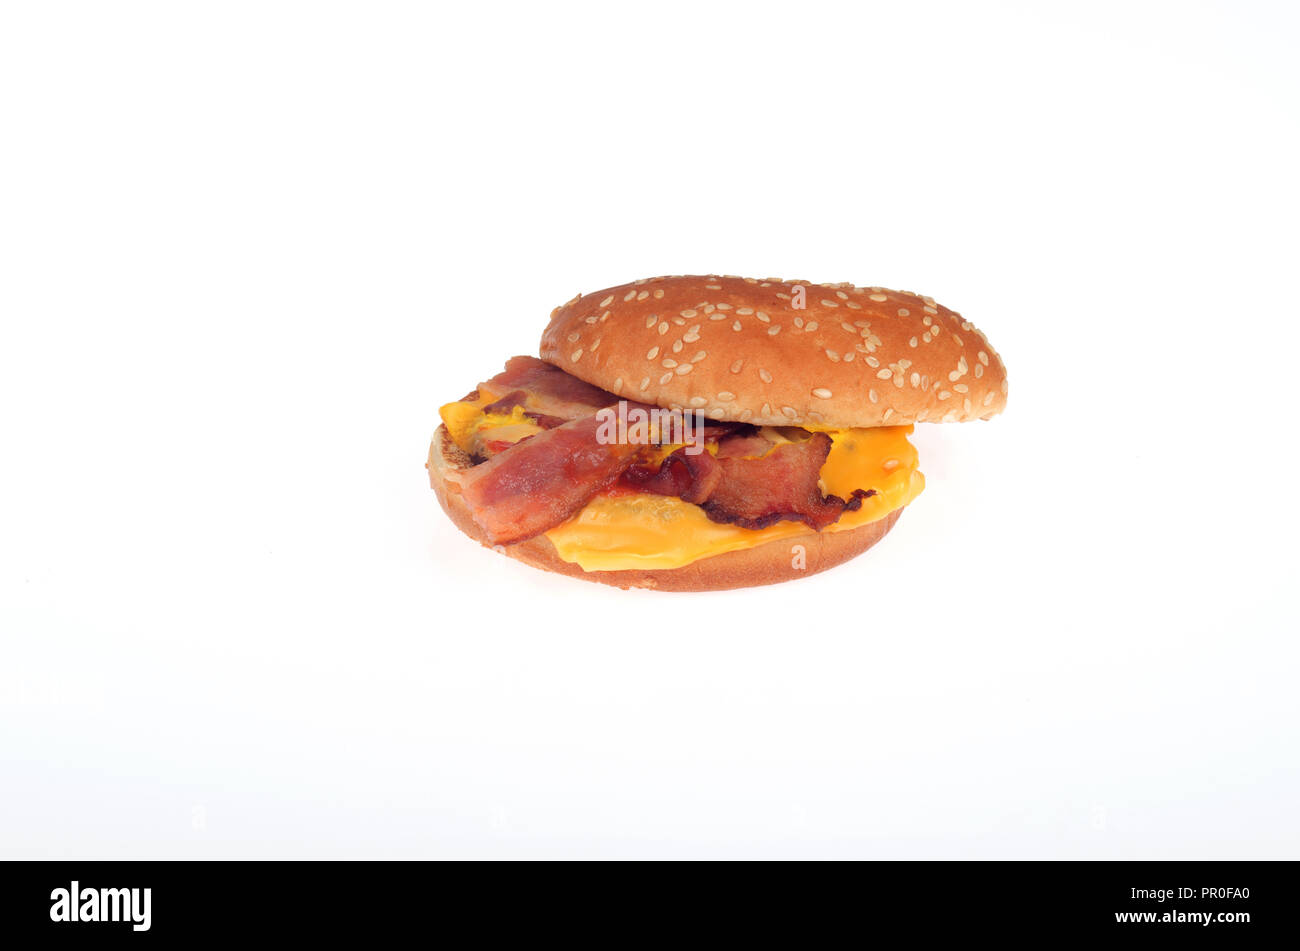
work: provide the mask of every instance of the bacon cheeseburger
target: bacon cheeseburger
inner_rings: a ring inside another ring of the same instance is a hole
[[[1003,410],[1008,392],[1004,365],[981,331],[927,297],[875,287],[710,276],[654,277],[580,296],[555,310],[541,340],[540,360],[520,355],[462,400],[443,406],[429,461],[430,481],[444,509],[462,532],[532,566],[618,586],[676,590],[724,589],[780,582],[825,570],[864,552],[882,538],[925,484],[909,439],[913,423],[987,419]]]

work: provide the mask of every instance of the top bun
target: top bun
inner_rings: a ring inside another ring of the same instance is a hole
[[[1007,387],[1004,364],[982,333],[956,313],[923,296],[875,287],[719,276],[672,276],[649,278],[579,296],[554,310],[541,340],[540,358],[575,376],[625,398],[675,409],[696,409],[711,418],[765,425],[808,425],[845,428],[988,419],[1005,408]]]

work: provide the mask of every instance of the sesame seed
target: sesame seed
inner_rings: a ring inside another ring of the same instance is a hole
[[[812,395],[820,399],[830,399],[832,396],[832,391],[823,387],[819,387],[812,390]]]
[[[616,390],[620,390],[623,384],[623,380],[622,377],[620,377],[615,379],[614,388]]]
[[[876,357],[869,356],[865,358],[865,362],[870,366],[874,368],[880,366],[879,361]]]
[[[964,411],[967,413],[971,413],[971,401],[968,397],[964,399],[963,404]]]
[[[677,366],[677,361],[671,358],[665,358],[662,362],[662,366],[669,369],[673,368]]]
[[[765,402],[762,407],[761,410],[762,415],[766,417],[771,417],[771,409],[769,404]]]
[[[915,349],[918,345],[918,339],[916,336],[912,336],[909,341],[909,346]]]
[[[584,351],[580,348],[571,354],[571,361],[575,363],[579,361]]]
[[[938,312],[936,308],[930,305],[923,306],[924,311],[929,314],[937,314]]]
[[[690,372],[693,368],[693,364],[687,363],[678,365],[675,372],[679,375],[684,375]]]
[[[727,313],[718,311],[709,315],[709,321],[721,321],[726,320],[729,315]]]
[[[650,377],[644,377],[639,387],[639,391],[643,391],[647,389],[650,383]]]
[[[574,332],[567,335],[568,342],[576,342],[580,337],[580,333]]]
[[[697,363],[703,360],[707,355],[707,351],[701,350],[696,353],[691,359],[691,363]]]
[[[868,296],[871,301],[883,302],[888,300],[887,295],[879,293],[874,293]]]
[[[785,294],[778,291],[775,295],[777,298],[785,300],[791,300],[790,295]]]
[[[833,362],[839,362],[841,358],[839,353],[833,350],[827,349],[825,352],[829,359]]]
[[[856,354],[851,351],[844,354],[844,362],[849,363],[853,362],[855,358]]]
[[[891,408],[887,408],[884,413],[882,417],[882,422],[887,422],[894,412]]]
[[[721,285],[715,284],[709,284],[705,285],[708,289],[718,290],[722,289]]]
[[[932,326],[933,322],[931,316],[925,316],[923,319],[923,325],[928,326],[926,327]]]
[[[655,299],[662,299],[665,293],[662,288],[658,288],[653,291],[653,295]]]
[[[687,309],[680,311],[680,316],[687,318],[693,318],[697,316],[697,311],[693,309]]]
[[[590,345],[589,350],[594,353],[600,345],[602,339],[597,339]]]
[[[782,414],[789,418],[793,419],[798,416],[797,412],[793,407],[787,406],[782,406],[781,409]]]
[[[897,459],[886,459],[882,464],[882,468],[886,471],[891,471],[900,465],[900,461]]]
[[[716,309],[714,305],[706,303],[702,308],[705,314],[712,314]]]
[[[1002,380],[1000,389],[1003,395],[1006,395],[1008,391],[1008,383],[1006,379]]]
[[[688,333],[683,336],[682,340],[687,343],[692,343],[698,341],[700,338],[698,333]]]
[[[735,399],[735,395],[729,391],[719,391],[716,395],[716,399],[721,402],[730,402]]]
[[[913,388],[919,387],[920,383],[920,376],[918,372],[913,371],[910,377],[910,383]]]
[[[898,316],[902,317],[906,317],[910,315],[910,311],[906,308],[899,308],[897,312]]]
[[[922,335],[923,342],[928,343],[932,341],[932,335],[927,332]]]
[[[958,364],[958,367],[961,373],[964,374],[969,371],[969,366],[964,356],[960,356]]]
[[[603,322],[607,321],[611,315],[611,311],[605,310],[601,315],[599,319]]]
[[[861,309],[861,305],[855,301],[848,301],[845,306],[851,309],[855,309],[856,310]]]
[[[733,322],[732,326],[732,330],[738,332],[742,330],[742,326],[741,321],[737,320]]]
[[[847,322],[841,322],[841,327],[847,332],[852,333],[856,333],[857,329],[851,324]]]
[[[611,294],[601,300],[598,306],[602,308],[608,307],[612,303],[614,299],[614,295]]]
[[[773,325],[768,329],[768,334],[774,336],[779,333],[781,329],[781,325]]]
[[[795,317],[793,322],[796,328],[802,328],[804,325],[804,320],[800,317]]]
[[[975,370],[974,374],[977,379],[982,377],[984,370],[984,365],[980,364],[975,365]]]
[[[938,394],[938,400],[943,401],[951,397],[951,393],[945,390],[941,390]]]
[[[764,323],[770,322],[770,317],[765,313],[760,311],[755,314],[756,318]]]
[[[987,353],[982,350],[978,352],[977,357],[980,363],[985,366],[989,366],[989,359]]]
[[[744,363],[744,359],[738,359],[731,365],[730,370],[731,373],[736,374],[740,373],[743,368]]]
[[[835,308],[839,306],[838,302],[827,299],[823,299],[819,302],[824,306]]]
[[[718,303],[716,306],[718,310],[728,311],[732,309],[732,305],[725,303]]]
[[[736,313],[738,315],[752,315],[754,312],[752,308],[747,307],[737,308]]]
[[[662,335],[666,334],[669,328],[669,324],[666,322],[660,322],[657,329],[659,334]]]
[[[959,393],[966,393],[970,390],[966,384],[959,383],[953,386],[953,390]]]
[[[963,346],[962,339],[955,333],[951,335],[953,339],[957,344],[959,346]]]
[[[646,355],[646,360],[653,360],[658,357],[659,351],[659,347],[655,346],[648,351]]]
[[[960,378],[962,374],[958,371],[953,371],[948,374],[948,378],[949,382],[954,382]]]
[[[630,290],[623,298],[624,302],[628,302],[633,300],[636,297],[637,293],[635,290]]]
[[[891,378],[893,374],[893,371],[887,368],[882,368],[876,373],[877,378],[883,380],[887,380]]]
[[[763,383],[771,383],[773,379],[772,375],[765,369],[759,368],[758,374]]]
[[[657,315],[651,315],[646,318],[645,325],[647,329],[654,327],[658,320]]]
[[[695,396],[690,399],[689,402],[692,407],[701,407],[707,404],[707,399],[701,396]]]
[[[995,392],[989,391],[985,396],[981,404],[986,407],[990,405],[993,400],[995,396]]]
[[[672,348],[673,353],[680,353],[683,348],[683,340],[678,340],[673,343]]]
[[[844,300],[848,300],[848,295],[843,291],[837,291],[837,295],[840,299]]]
[[[686,326],[686,319],[679,317],[673,317],[672,322],[677,326]]]
[[[878,402],[878,395],[874,389],[869,389],[868,395],[870,402],[874,404]]]
[[[660,385],[667,384],[673,378],[673,374],[671,371],[660,377],[659,381]]]
[[[588,324],[594,324],[597,322],[597,318],[595,314],[587,316],[583,321]]]

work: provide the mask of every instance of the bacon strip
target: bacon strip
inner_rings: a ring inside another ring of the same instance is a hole
[[[719,457],[716,461],[722,473],[721,479],[703,504],[706,515],[715,522],[736,524],[746,528],[761,529],[782,520],[800,521],[819,531],[838,520],[844,512],[860,509],[862,499],[874,494],[874,490],[856,489],[848,501],[833,495],[823,497],[818,483],[820,470],[833,445],[828,434],[818,432],[806,441],[781,445],[759,458]]]
[[[639,465],[628,468],[623,480],[644,492],[680,497],[684,501],[696,504],[704,502],[717,486],[722,477],[722,470],[712,455],[706,451],[695,455],[688,454],[684,446],[663,459],[658,467]]]
[[[534,357],[517,356],[511,358],[502,372],[481,384],[479,388],[495,398],[494,402],[484,409],[509,413],[514,406],[524,406],[529,414],[545,418],[557,417],[568,421],[592,415],[597,409],[617,403],[617,396],[576,378],[553,366]]]
[[[615,482],[643,447],[632,444],[602,444],[596,439],[600,423],[594,414],[529,437],[478,465],[449,474],[448,481],[457,484],[472,514],[490,544],[511,544],[545,532],[580,511],[593,496]]]

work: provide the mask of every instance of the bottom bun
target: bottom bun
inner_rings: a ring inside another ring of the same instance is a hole
[[[461,531],[483,544],[534,567],[625,589],[640,588],[667,591],[699,591],[732,589],[779,583],[822,572],[851,559],[869,549],[887,534],[901,515],[901,507],[882,518],[852,530],[832,532],[810,532],[805,536],[775,540],[749,549],[727,552],[701,559],[675,569],[633,569],[614,571],[587,571],[560,558],[552,542],[543,534],[512,545],[489,545],[459,491],[445,480],[447,471],[469,467],[471,460],[452,441],[443,425],[434,434],[428,465],[431,484],[443,509]],[[795,545],[804,548],[802,555],[795,551]]]

